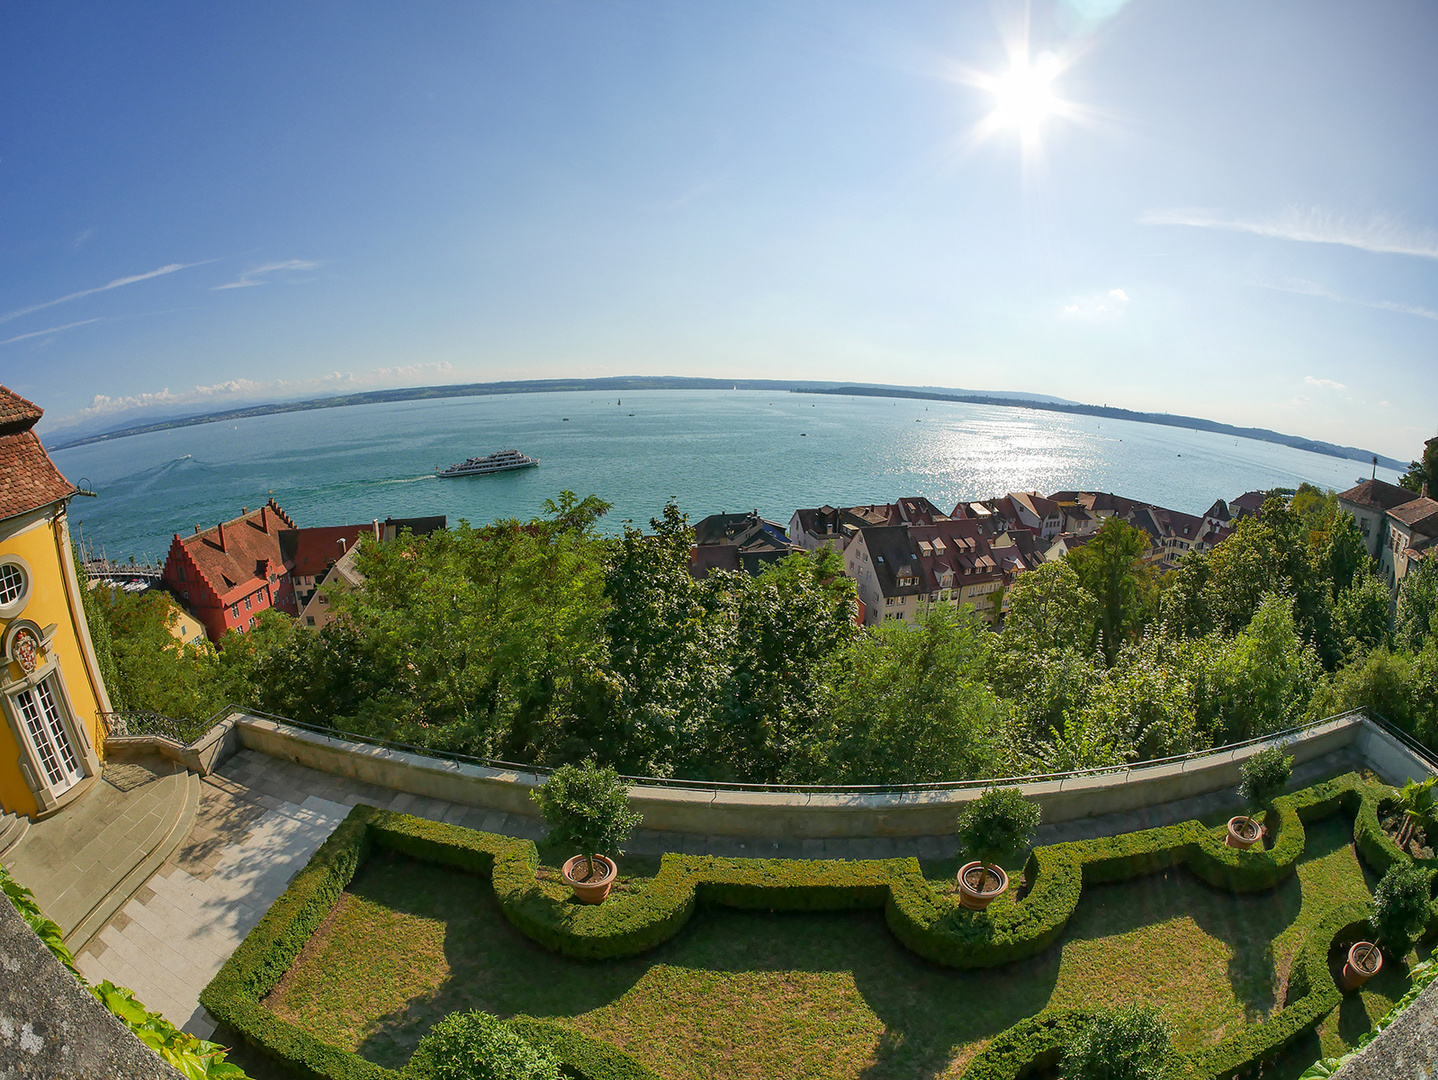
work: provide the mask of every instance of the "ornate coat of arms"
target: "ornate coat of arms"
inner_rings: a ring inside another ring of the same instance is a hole
[[[33,673],[39,662],[39,642],[35,635],[28,630],[21,630],[16,636],[12,645],[13,657],[27,674]]]

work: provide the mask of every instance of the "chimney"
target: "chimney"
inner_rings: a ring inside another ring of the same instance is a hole
[[[222,552],[226,551],[224,523],[220,522],[217,527],[219,547]]]
[[[381,526],[377,517],[373,521],[373,529],[376,542],[380,542],[382,538],[381,531]]]
[[[246,516],[248,512],[248,508],[246,507],[242,507],[242,516]]]
[[[267,519],[267,506],[261,506],[260,511],[260,523],[262,531],[268,534]]]
[[[195,535],[199,535],[201,532],[201,528],[200,524],[196,523],[194,529]]]

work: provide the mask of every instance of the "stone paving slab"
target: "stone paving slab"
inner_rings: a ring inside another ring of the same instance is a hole
[[[78,801],[52,817],[31,824],[24,837],[6,854],[6,866],[17,880],[33,891],[43,910],[67,935],[165,839],[166,823],[174,821],[178,805],[183,807],[189,775],[181,766],[159,756],[106,764],[102,777]]]

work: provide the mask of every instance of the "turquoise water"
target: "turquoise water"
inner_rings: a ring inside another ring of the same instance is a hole
[[[598,494],[612,503],[609,528],[628,518],[644,524],[673,495],[693,520],[713,512],[755,509],[786,525],[796,507],[884,502],[905,495],[923,495],[947,512],[956,502],[1019,490],[1099,489],[1199,514],[1216,498],[1307,481],[1342,491],[1371,470],[1362,464],[1272,444],[1183,429],[1019,409],[937,402],[740,391],[641,391],[605,398],[586,393],[534,394],[378,404],[263,417],[154,433],[57,452],[53,459],[71,481],[85,480],[101,497],[75,500],[71,512],[87,540],[115,557],[162,558],[174,533],[214,524],[273,496],[300,525],[324,525],[433,514],[480,523],[503,517],[532,517],[561,490]],[[434,468],[508,447],[541,458],[540,468],[484,477],[438,481]]]

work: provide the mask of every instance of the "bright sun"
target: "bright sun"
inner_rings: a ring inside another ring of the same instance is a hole
[[[1035,140],[1044,119],[1057,111],[1062,104],[1054,94],[1052,84],[1060,69],[1059,60],[1046,52],[1031,64],[1027,56],[1015,56],[1008,72],[988,78],[986,87],[995,97],[995,106],[988,122],[991,127],[1016,130],[1027,143]]]

